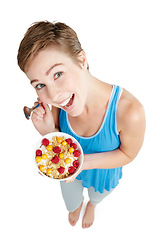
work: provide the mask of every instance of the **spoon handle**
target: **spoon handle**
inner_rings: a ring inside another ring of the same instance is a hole
[[[32,111],[37,108],[38,108],[40,104],[38,103],[37,105],[32,107]]]

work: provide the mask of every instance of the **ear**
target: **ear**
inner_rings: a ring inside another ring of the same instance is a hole
[[[88,63],[86,55],[84,52],[85,51],[81,51],[78,55],[78,59],[80,63],[80,67],[85,70],[87,70],[88,66]]]

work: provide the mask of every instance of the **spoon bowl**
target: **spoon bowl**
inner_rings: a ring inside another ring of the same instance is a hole
[[[24,106],[24,109],[23,107],[24,114],[27,120],[29,120],[32,112],[33,110],[39,107],[39,102],[37,105],[32,107],[33,108],[30,108],[26,106]]]

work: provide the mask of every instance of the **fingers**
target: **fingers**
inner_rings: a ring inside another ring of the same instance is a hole
[[[42,105],[41,103],[40,106],[33,110],[32,117],[32,119],[43,120],[44,114],[45,114],[45,110]],[[38,103],[39,102],[35,102],[34,105],[36,106]]]
[[[34,109],[33,110],[31,117],[32,120],[44,120],[44,116],[50,116],[51,112],[51,110],[48,104],[45,103],[38,97],[36,102],[34,102],[34,106],[38,106]],[[36,105],[40,104],[39,105],[39,106]]]
[[[73,182],[76,178],[78,174],[75,175],[75,176],[69,179],[67,179],[66,178],[65,183]]]
[[[48,104],[44,103],[42,103],[44,109],[46,113],[46,114],[50,113],[51,110],[50,109]]]
[[[34,104],[35,107],[38,103],[39,105],[39,107],[38,107],[33,110],[31,118],[33,119],[42,120],[43,120],[45,114],[47,115],[51,113],[51,111],[49,105],[43,102],[38,98],[36,102]]]
[[[31,119],[34,120],[41,120],[42,121],[43,120],[43,116],[42,116],[39,114],[35,112],[33,112],[31,116]]]

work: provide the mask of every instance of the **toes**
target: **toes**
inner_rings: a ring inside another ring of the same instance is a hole
[[[76,222],[77,221],[73,220],[69,217],[69,221],[72,226],[75,226]]]
[[[85,224],[82,224],[82,228],[84,229],[87,228],[87,224],[83,223]]]
[[[74,221],[70,221],[70,224],[73,226],[75,226],[76,222]]]
[[[94,223],[84,223],[82,224],[82,228],[85,228],[83,229],[91,227],[93,224]]]

